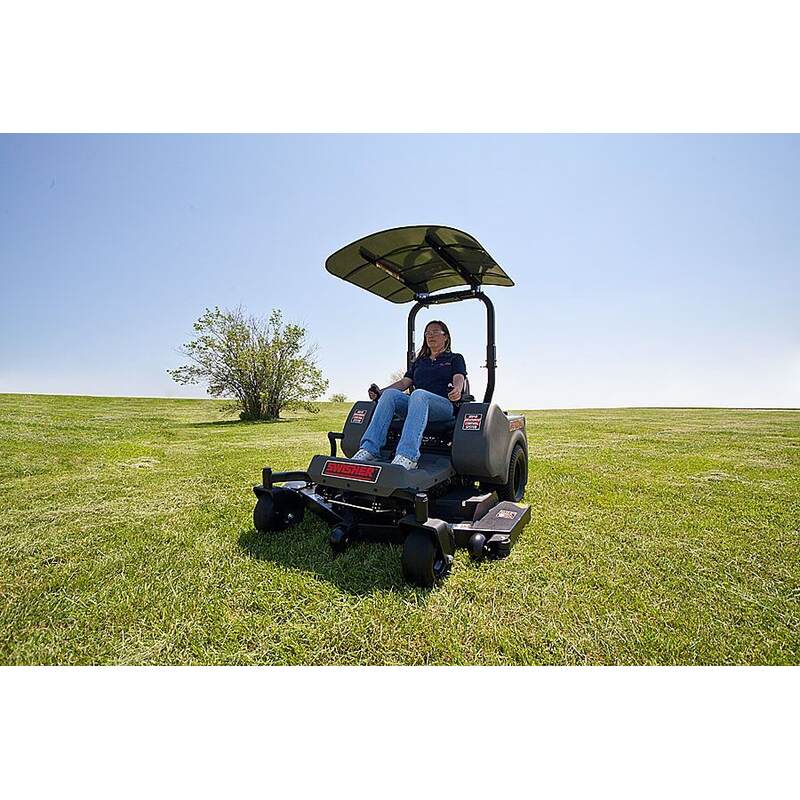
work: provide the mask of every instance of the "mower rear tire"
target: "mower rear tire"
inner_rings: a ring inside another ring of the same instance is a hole
[[[401,561],[403,573],[407,581],[412,584],[424,588],[431,588],[446,576],[450,568],[450,561],[439,550],[431,534],[420,530],[413,530],[407,537],[403,548]]]
[[[524,448],[518,443],[514,446],[509,461],[508,476],[505,484],[491,484],[481,483],[481,489],[487,491],[495,491],[500,501],[506,501],[521,502],[524,497],[528,475],[528,465]]]

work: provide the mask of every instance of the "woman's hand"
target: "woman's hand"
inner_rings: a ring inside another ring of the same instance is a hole
[[[453,376],[452,387],[448,393],[448,399],[452,402],[458,402],[462,396],[465,384],[465,376],[461,374],[457,374]]]

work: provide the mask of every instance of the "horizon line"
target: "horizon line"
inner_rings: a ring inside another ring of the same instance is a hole
[[[515,409],[535,411],[586,410],[647,410],[651,409],[666,410],[739,410],[766,411],[800,411],[800,407],[788,406],[712,406],[672,405],[634,406],[625,405],[617,406],[565,406],[541,408],[528,407],[517,405],[508,405],[508,409]],[[0,396],[18,396],[79,398],[96,399],[143,399],[196,402],[223,402],[233,400],[233,398],[191,397],[170,397],[154,395],[72,394],[41,392],[10,392],[0,391]],[[310,402],[332,404],[332,400],[315,400]],[[347,399],[338,405],[360,401]]]

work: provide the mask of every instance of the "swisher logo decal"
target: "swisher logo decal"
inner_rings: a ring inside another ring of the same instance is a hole
[[[343,461],[334,461],[328,460],[321,471],[324,476],[333,477],[363,482],[376,483],[382,467]]]
[[[482,414],[465,414],[463,418],[462,430],[480,430],[482,422]]]
[[[366,410],[362,409],[354,412],[351,417],[351,422],[355,424],[363,424],[366,416]]]

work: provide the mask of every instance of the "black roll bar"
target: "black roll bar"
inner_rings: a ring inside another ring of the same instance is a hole
[[[487,385],[483,402],[490,403],[492,399],[495,383],[496,357],[495,332],[495,316],[493,304],[487,296],[477,289],[469,289],[437,295],[430,295],[419,293],[415,295],[417,301],[409,313],[408,322],[407,368],[410,369],[415,356],[414,330],[414,324],[417,313],[423,308],[427,308],[431,305],[452,303],[470,299],[477,299],[485,305],[487,316],[487,340],[486,353]]]

